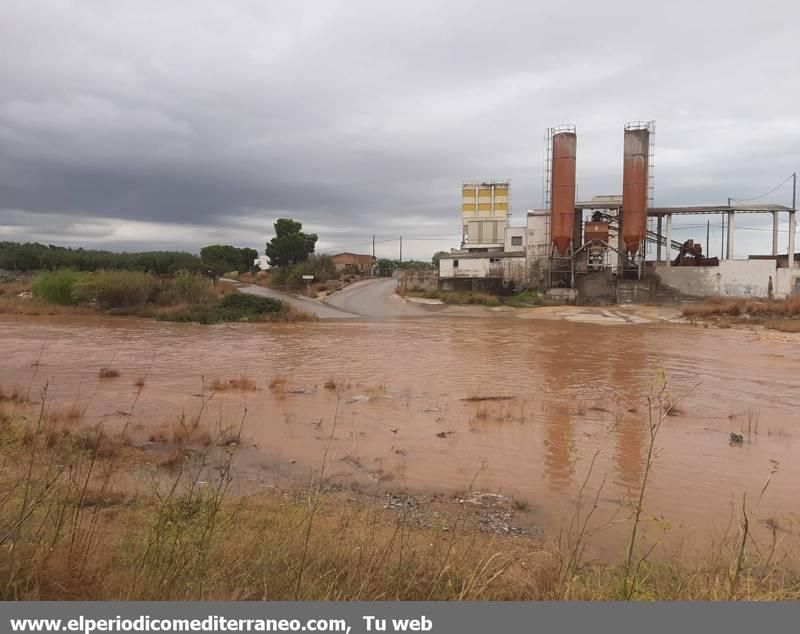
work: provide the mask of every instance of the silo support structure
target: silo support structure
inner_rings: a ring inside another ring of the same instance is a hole
[[[773,218],[772,253],[773,257],[778,255],[778,246],[779,224],[779,219],[777,211],[773,211],[772,214]]]
[[[657,242],[656,262],[659,263],[662,261],[662,247],[661,243],[662,229],[662,220],[663,218],[660,214],[657,218],[657,233],[658,237]],[[669,254],[667,254],[667,261],[669,261]]]
[[[671,266],[671,255],[672,233],[672,214],[667,214],[666,219],[666,266]]]
[[[728,217],[727,240],[726,259],[734,259],[734,244],[735,222],[735,213],[731,211],[727,213]]]

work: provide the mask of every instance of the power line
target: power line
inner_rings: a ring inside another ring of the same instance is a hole
[[[361,243],[342,245],[333,245],[319,249],[321,251],[327,251],[339,249],[353,248],[354,247],[371,245],[373,242],[371,241]],[[391,242],[397,240],[397,237],[392,239],[387,239],[379,241],[375,241],[375,245],[376,244]]]
[[[459,241],[461,237],[452,235],[444,236],[409,237],[404,235],[402,238],[403,241]],[[341,249],[351,248],[370,245],[373,243],[371,240],[360,243],[340,245],[332,245],[319,249],[320,252]],[[376,240],[374,244],[382,244],[399,241],[401,238],[399,237],[380,240]]]
[[[775,187],[769,191],[761,195],[752,198],[740,199],[732,197],[731,196],[731,200],[738,202],[747,202],[760,199],[772,193],[781,187],[793,178],[794,174],[790,174],[785,180]]]

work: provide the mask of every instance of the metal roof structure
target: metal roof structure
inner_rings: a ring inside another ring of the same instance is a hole
[[[655,207],[648,209],[648,216],[658,216],[672,214],[715,214],[732,212],[737,213],[761,213],[784,212],[793,212],[792,208],[784,205],[766,204],[751,204],[747,205],[710,205],[688,206],[664,207]]]
[[[784,205],[768,204],[751,204],[749,205],[699,205],[664,207],[654,207],[648,209],[648,216],[654,217],[667,215],[694,214],[716,214],[732,212],[737,213],[757,213],[792,212],[792,208]],[[622,201],[610,198],[606,200],[578,201],[575,206],[576,210],[619,210],[622,206]]]

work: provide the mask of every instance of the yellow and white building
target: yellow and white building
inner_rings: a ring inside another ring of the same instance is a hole
[[[481,249],[503,249],[510,210],[510,201],[509,197],[510,185],[509,181],[482,181],[463,183],[462,188],[462,249],[470,250]]]

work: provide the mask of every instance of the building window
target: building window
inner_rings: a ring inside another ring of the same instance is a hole
[[[456,268],[459,266],[459,260],[455,259],[454,261],[453,259],[453,267]]]
[[[522,246],[522,236],[512,236],[511,239],[511,245],[514,246]]]
[[[500,262],[500,258],[489,258],[489,262],[492,263],[498,263]]]

